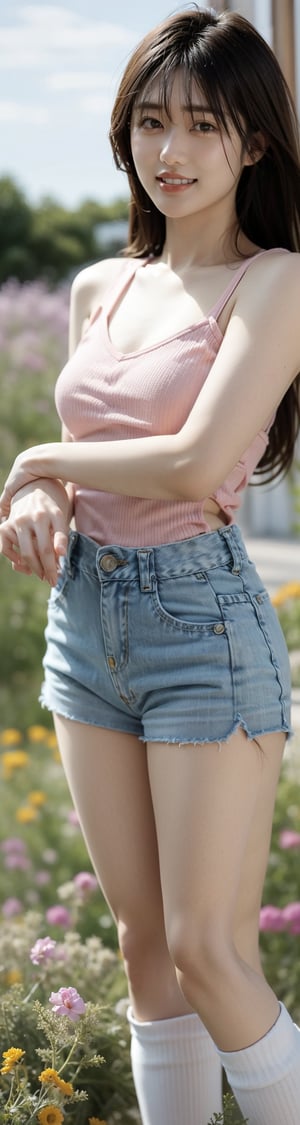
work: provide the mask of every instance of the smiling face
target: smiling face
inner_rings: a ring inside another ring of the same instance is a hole
[[[240,137],[228,121],[228,133],[213,114],[196,81],[192,84],[190,102],[187,98],[183,73],[177,69],[173,82],[168,106],[162,104],[158,80],[154,81],[137,99],[133,110],[131,126],[131,149],[136,172],[140,181],[148,195],[159,210],[168,218],[178,218],[222,207],[227,216],[234,217],[236,188],[243,166],[252,162],[249,153],[243,152]]]

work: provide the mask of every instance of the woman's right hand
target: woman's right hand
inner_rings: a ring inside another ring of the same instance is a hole
[[[72,513],[70,500],[65,487],[58,481],[42,479],[19,490],[13,499],[9,517],[0,524],[0,552],[10,560],[14,570],[30,575],[34,573],[42,580],[47,580],[51,586],[56,586],[59,569],[59,558],[66,553],[70,520]]]

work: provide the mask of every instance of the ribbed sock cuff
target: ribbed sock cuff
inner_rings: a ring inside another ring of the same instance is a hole
[[[229,1083],[236,1091],[241,1090],[259,1089],[277,1083],[287,1076],[296,1064],[298,1058],[300,1066],[300,1030],[293,1022],[284,1005],[280,1005],[280,1013],[276,1022],[264,1036],[251,1046],[234,1052],[218,1051],[221,1062],[225,1069]]]
[[[141,1039],[147,1038],[147,1042],[164,1042],[167,1038],[169,1043],[172,1039],[178,1039],[178,1035],[181,1034],[186,1038],[199,1038],[199,1035],[208,1036],[209,1034],[197,1013],[192,1013],[175,1017],[153,1020],[155,1021],[139,1021],[133,1015],[133,1011],[131,1005],[127,1010],[127,1018],[130,1025],[136,1036]]]

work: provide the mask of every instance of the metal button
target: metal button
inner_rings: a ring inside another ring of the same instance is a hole
[[[116,662],[113,656],[109,656],[108,659],[108,663],[109,667],[113,669],[114,668],[116,667]]]
[[[113,554],[107,554],[101,557],[100,564],[101,568],[106,572],[111,572],[115,570],[119,565],[118,560]]]
[[[263,597],[259,594],[257,595],[256,596],[256,600],[260,605],[263,601]]]
[[[225,629],[225,628],[224,624],[220,622],[221,623],[217,623],[214,627],[214,631],[217,635],[218,634],[224,633]]]

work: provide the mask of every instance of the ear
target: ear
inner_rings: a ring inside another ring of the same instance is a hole
[[[262,132],[258,131],[258,132],[253,133],[249,139],[246,150],[245,150],[243,162],[244,166],[250,166],[258,162],[264,155],[268,146],[268,139]]]

